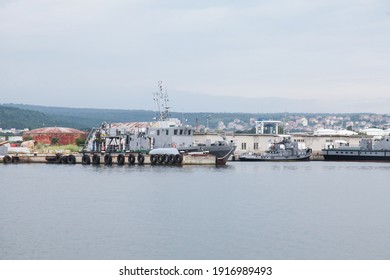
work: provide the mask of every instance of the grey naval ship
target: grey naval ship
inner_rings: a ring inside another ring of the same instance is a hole
[[[154,100],[157,104],[159,110],[156,120],[149,122],[115,123],[104,123],[98,128],[94,128],[90,132],[82,152],[86,155],[83,159],[90,160],[86,153],[105,153],[105,159],[110,157],[111,153],[118,155],[118,162],[124,160],[127,156],[130,162],[134,162],[137,157],[138,162],[142,162],[145,154],[149,154],[151,163],[165,163],[180,164],[184,154],[194,153],[215,155],[217,165],[225,165],[230,156],[234,153],[236,147],[233,142],[228,142],[222,135],[220,141],[207,144],[195,144],[194,139],[195,129],[191,126],[183,123],[178,119],[169,117],[168,95],[163,90],[161,80],[159,83],[159,91],[154,94]]]
[[[385,137],[363,138],[359,140],[359,146],[350,146],[348,142],[339,140],[329,144],[322,149],[322,153],[325,160],[344,161],[390,161],[390,136],[383,136]]]
[[[300,148],[297,142],[292,142],[291,137],[287,135],[282,135],[284,136],[279,136],[277,140],[270,144],[268,150],[264,153],[248,153],[242,154],[239,158],[240,161],[292,161],[309,160],[312,153],[312,151],[310,148],[304,149]]]

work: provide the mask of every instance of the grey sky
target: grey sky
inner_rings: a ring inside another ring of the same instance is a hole
[[[155,109],[151,93],[157,90],[157,81],[162,80],[167,88],[174,111],[229,111],[252,112],[295,111],[320,112],[390,112],[390,0],[329,0],[325,1],[299,0],[229,1],[137,0],[26,0],[0,1],[0,103],[19,103],[76,107],[139,109]]]

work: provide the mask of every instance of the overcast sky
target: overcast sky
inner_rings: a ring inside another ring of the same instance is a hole
[[[173,111],[280,112],[367,112],[390,113],[390,0],[268,0],[246,1],[210,0],[204,1],[160,0],[0,0],[0,103],[18,103],[57,106],[130,109],[155,109],[151,94],[157,90],[157,81],[162,80],[170,96]]]

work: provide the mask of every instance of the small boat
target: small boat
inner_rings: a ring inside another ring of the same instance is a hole
[[[322,154],[325,160],[344,161],[390,161],[390,136],[383,136],[385,137],[378,136],[380,137],[368,138],[362,138],[359,142],[359,146],[350,146],[348,142],[341,140],[337,140],[333,143],[328,143],[322,150]]]
[[[210,145],[203,144],[193,145],[188,146],[179,148],[179,151],[185,153],[189,153],[196,154],[194,153],[202,154],[206,154],[206,153],[214,155],[216,158],[216,164],[219,165],[225,165],[230,156],[233,155],[234,151],[235,151],[236,147],[234,143],[230,143],[225,139],[223,139],[210,144]]]
[[[287,135],[283,135],[281,140],[279,139],[273,142],[265,153],[247,153],[240,155],[239,160],[242,161],[294,161],[309,160],[312,153],[312,150],[309,148],[305,149],[299,148],[298,143],[291,141],[291,137]]]

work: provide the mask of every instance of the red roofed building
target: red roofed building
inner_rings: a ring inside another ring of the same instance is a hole
[[[48,144],[52,144],[56,142],[55,144],[61,145],[76,144],[76,139],[86,139],[88,133],[75,129],[71,128],[57,127],[48,127],[44,128],[41,128],[22,133],[24,141],[26,137],[30,137],[34,140],[39,143]]]

